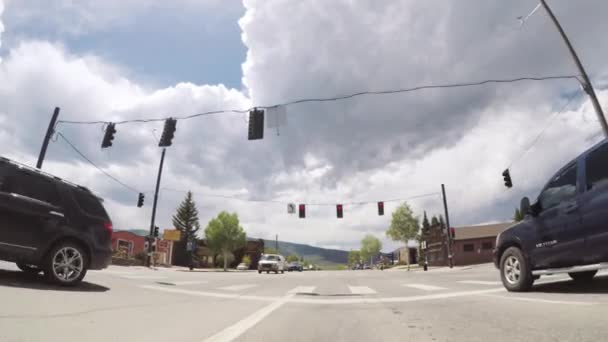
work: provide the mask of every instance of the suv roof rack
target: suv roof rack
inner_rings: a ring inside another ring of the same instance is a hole
[[[89,189],[85,187],[66,180],[35,168],[25,164],[0,156],[0,162],[4,162],[15,166],[19,168],[28,170],[29,171],[52,179],[58,181],[60,181],[68,185],[81,189],[90,193],[93,193]]]

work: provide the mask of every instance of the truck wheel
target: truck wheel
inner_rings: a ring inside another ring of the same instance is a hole
[[[500,267],[501,279],[504,286],[508,291],[517,292],[522,292],[527,291],[531,288],[534,281],[530,268],[520,249],[516,247],[510,247],[501,255]]]
[[[263,272],[260,270],[258,270],[258,273],[261,274]]]
[[[81,282],[87,272],[88,260],[88,256],[83,248],[79,245],[70,241],[62,241],[53,247],[47,254],[44,261],[44,275],[49,281],[62,286],[74,286]]]
[[[281,270],[281,274],[284,274],[284,270]]]
[[[40,268],[27,264],[19,262],[16,263],[16,264],[18,268],[24,272],[31,274],[37,274],[41,272],[42,271]]]
[[[596,270],[592,271],[589,271],[572,273],[568,273],[569,275],[574,281],[579,282],[584,282],[591,281],[598,271]]]

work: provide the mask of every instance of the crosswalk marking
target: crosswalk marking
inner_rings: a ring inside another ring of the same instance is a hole
[[[239,291],[244,290],[258,286],[255,284],[243,284],[241,285],[236,285],[221,287],[217,289],[228,291]]]
[[[314,286],[299,286],[292,289],[287,292],[288,294],[307,293],[313,293],[316,287]]]
[[[490,281],[472,280],[461,280],[463,281],[458,281],[458,283],[466,284],[483,285],[501,285],[501,282],[495,281]]]
[[[173,281],[172,283],[177,286],[190,285],[201,284],[205,284],[209,282],[205,280],[200,280],[202,281]]]
[[[369,294],[374,294],[378,293],[374,290],[366,286],[352,286],[348,285],[348,287],[349,289],[352,294],[358,294],[362,295]]]
[[[433,291],[444,290],[447,288],[432,285],[420,284],[403,284],[403,286],[409,287],[422,290],[429,291]]]
[[[120,278],[130,279],[147,280],[160,279],[164,279],[168,278],[166,276],[150,275],[124,275]]]

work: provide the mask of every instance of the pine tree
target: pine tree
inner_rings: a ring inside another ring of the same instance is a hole
[[[423,237],[427,236],[430,232],[430,224],[427,216],[426,211],[424,211],[422,225],[422,235]]]
[[[515,208],[515,211],[513,219],[516,222],[522,221],[524,219],[525,215],[520,212],[519,208]]]
[[[445,229],[446,227],[444,220],[441,214],[439,217],[439,222],[441,229]]]
[[[177,210],[176,214],[173,216],[172,221],[175,228],[181,232],[181,240],[186,241],[192,240],[196,238],[196,234],[200,228],[198,216],[198,211],[195,203],[192,197],[192,192],[189,191]]]
[[[431,226],[435,227],[436,226],[440,224],[438,223],[440,223],[438,219],[434,214],[431,219]]]

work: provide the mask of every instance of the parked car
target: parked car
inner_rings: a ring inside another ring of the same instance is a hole
[[[248,270],[249,268],[249,266],[244,263],[240,263],[237,267],[236,269],[239,270]]]
[[[279,273],[279,272],[284,273],[285,269],[285,259],[282,255],[274,254],[263,254],[258,264],[258,273],[262,273],[264,270],[268,273],[272,272]]]
[[[608,187],[608,140],[604,140],[568,163],[555,174],[543,188],[534,204],[530,205],[530,200],[526,196],[521,200],[520,211],[527,214],[523,221],[519,222],[497,236],[494,258],[495,265],[500,271],[502,282],[508,291],[525,291],[531,288],[535,279],[547,274],[568,273],[574,281],[590,281],[600,268],[608,268]]]
[[[0,157],[0,215],[2,222],[0,229],[0,259],[13,262],[23,271],[34,273],[44,272],[45,277],[52,282],[66,286],[77,285],[84,277],[88,269],[104,269],[111,263],[112,249],[111,243],[112,223],[100,199],[86,188],[69,182],[10,160]]]
[[[287,269],[289,272],[293,271],[297,271],[301,272],[303,271],[303,267],[301,263],[297,262],[292,262],[288,265]]]

